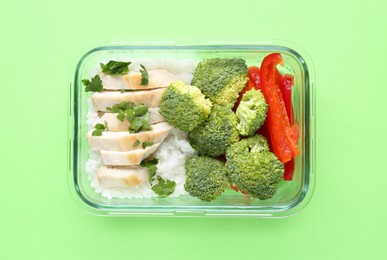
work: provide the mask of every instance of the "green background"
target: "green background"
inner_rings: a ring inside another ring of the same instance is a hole
[[[387,170],[383,164],[387,155],[387,104],[386,66],[387,52],[386,18],[387,1],[287,1],[233,1],[230,5],[220,1],[113,1],[27,1],[14,0],[0,2],[0,110],[0,259],[112,259],[118,257],[129,259],[277,259],[387,259]],[[214,40],[257,41],[266,39],[282,39],[297,42],[309,53],[314,63],[317,77],[317,183],[314,195],[308,206],[296,216],[284,219],[105,218],[89,215],[79,208],[71,198],[67,185],[67,150],[66,133],[67,93],[77,60],[88,45],[102,40],[153,41],[195,40],[199,41]]]

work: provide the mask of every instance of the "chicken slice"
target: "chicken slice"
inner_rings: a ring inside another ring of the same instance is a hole
[[[141,85],[141,78],[142,76],[140,72],[131,72],[128,74],[121,76],[115,76],[107,75],[101,72],[99,74],[103,84],[104,89],[111,90],[122,90],[120,89],[129,90],[133,90],[150,89],[167,87],[171,83],[177,81],[181,81],[181,79],[168,71],[163,69],[157,69],[153,70],[148,70],[148,85]]]
[[[112,107],[116,104],[120,103],[124,101],[131,102],[135,103],[136,105],[143,104],[151,108],[159,107],[161,100],[163,94],[166,88],[160,88],[158,89],[139,91],[133,91],[121,93],[120,91],[114,91],[96,92],[92,94],[92,100],[95,111],[106,111],[106,107]]]
[[[91,150],[121,151],[128,151],[138,149],[138,147],[142,147],[142,144],[146,141],[156,143],[162,142],[167,136],[172,128],[167,122],[164,122],[152,125],[152,130],[148,131],[141,131],[137,133],[130,134],[128,131],[124,132],[102,132],[102,136],[92,136],[93,129],[87,133],[87,137]]]
[[[108,128],[108,132],[109,131],[113,132],[128,131],[129,127],[129,123],[127,119],[124,119],[124,121],[121,121],[117,119],[117,113],[104,113],[100,118],[99,117],[95,123],[95,124],[99,123],[104,125],[106,124]],[[166,121],[165,120],[160,114],[159,111],[160,108],[151,108],[150,110],[149,108],[150,118],[150,124],[154,124]]]
[[[157,143],[142,150],[141,146],[136,147],[139,149],[124,152],[110,151],[101,150],[100,152],[102,163],[106,165],[127,165],[129,166],[134,165],[138,165],[142,162],[141,161],[148,157],[157,150],[157,149],[161,143]]]
[[[97,173],[97,177],[100,185],[107,188],[124,187],[134,187],[139,185],[143,183],[149,179],[149,173],[146,168],[137,166],[133,167],[113,167],[101,166]]]

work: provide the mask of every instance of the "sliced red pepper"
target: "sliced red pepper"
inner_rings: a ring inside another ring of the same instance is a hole
[[[269,144],[270,149],[272,150],[271,145],[270,139],[270,135],[269,130],[267,125],[267,121],[265,121],[265,122],[256,132],[256,133],[261,135],[265,137]]]
[[[293,157],[292,159],[284,164],[284,180],[292,180],[294,174],[295,166],[295,160]],[[298,132],[299,132],[298,123],[296,122],[292,127],[293,135],[294,133],[295,142],[298,142],[298,137],[299,139]]]
[[[238,98],[233,109],[235,112],[240,103],[244,94],[248,91],[254,88],[258,89],[257,88],[257,87],[259,84],[259,76],[260,70],[258,67],[254,66],[248,68],[248,80],[245,87],[240,93]]]
[[[230,183],[230,187],[235,191],[238,192],[239,191],[237,187],[235,185],[231,184]]]
[[[224,154],[220,155],[216,158],[221,161],[226,162],[226,158]]]
[[[247,92],[249,90],[253,89],[255,87],[254,83],[250,80],[248,80],[244,89],[241,91],[239,96],[238,99],[239,102],[238,103],[240,102],[240,99],[242,99],[243,94]]]
[[[298,123],[294,124],[294,118],[292,102],[292,90],[294,79],[293,75],[289,74],[285,74],[282,78],[282,81],[280,85],[280,88],[285,105],[287,113],[289,118],[289,122],[292,126],[293,136],[294,134],[294,139],[297,144],[298,140]],[[295,162],[293,157],[290,161],[285,163],[284,166],[285,171],[284,174],[284,180],[292,180],[294,174],[295,166]]]
[[[244,191],[238,189],[235,185],[231,184],[230,185],[230,189],[231,187],[234,191],[239,192],[239,191],[247,197],[250,197],[250,195]]]
[[[276,154],[280,161],[284,163],[289,161],[294,157],[300,153],[291,128],[283,99],[278,86],[277,87],[276,64],[284,65],[282,57],[279,53],[274,53],[265,57],[262,63],[260,72],[261,88],[267,102],[269,106],[267,118],[267,122],[270,135],[270,138],[274,153]]]
[[[282,162],[286,162],[292,159],[291,149],[287,146],[286,137],[284,133],[282,125],[281,110],[279,103],[278,90],[277,92],[276,84],[278,80],[277,71],[275,66],[282,63],[283,65],[283,61],[281,56],[277,54],[271,54],[266,57],[263,61],[261,67],[261,72],[260,74],[262,86],[262,91],[264,95],[269,106],[269,108],[266,122],[268,127],[271,142],[273,147],[273,151]]]
[[[241,190],[241,193],[245,195],[247,197],[252,197],[246,192]]]
[[[293,82],[294,80],[293,75],[287,74],[286,73],[283,77],[280,87],[282,95],[285,105],[286,109],[289,119],[290,125],[293,125],[294,121],[293,116],[292,97],[292,90]]]
[[[260,68],[255,66],[252,66],[248,68],[248,75],[249,81],[251,81],[254,85],[254,86],[257,90],[260,89]]]
[[[276,75],[275,74],[276,79],[276,83],[278,87],[279,86],[281,85],[283,81],[283,77],[281,73],[276,69],[275,71]]]
[[[284,174],[284,180],[292,180],[295,168],[295,164],[294,157],[293,159],[285,163],[284,166],[285,171]]]
[[[298,142],[299,136],[299,127],[297,121],[296,123],[292,125],[292,129],[294,137],[295,142]]]

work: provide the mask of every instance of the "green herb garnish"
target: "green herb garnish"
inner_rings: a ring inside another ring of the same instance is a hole
[[[151,130],[150,121],[150,115],[148,107],[142,104],[136,105],[132,102],[125,101],[108,108],[107,107],[107,111],[117,114],[116,118],[122,122],[123,122],[126,117],[129,123],[129,127],[128,132],[133,133],[143,130]]]
[[[112,113],[117,113],[117,117],[116,118],[122,122],[123,122],[126,116],[126,112],[133,106],[135,105],[132,103],[126,102],[128,101],[123,101],[122,103],[116,104],[112,107],[108,107],[106,110]]]
[[[128,109],[128,108],[132,106],[133,105],[126,101],[124,101],[118,104],[115,104],[112,108],[108,107],[107,110],[108,111],[112,113],[117,113],[121,110],[124,111]]]
[[[117,115],[116,118],[122,122],[124,121],[125,117],[125,112],[121,110],[119,110]]]
[[[133,147],[137,147],[140,143],[140,142],[137,138],[133,145]]]
[[[95,129],[92,133],[92,136],[101,136],[103,131],[106,129],[107,129],[106,123],[105,121],[105,125],[99,123],[95,125]]]
[[[157,169],[157,165],[159,161],[159,159],[155,157],[151,158],[153,159],[148,159],[141,162],[140,166],[147,168],[149,173],[149,181],[152,186],[152,190],[162,198],[167,196],[173,193],[176,186],[176,185],[175,181],[167,180],[166,182],[161,176],[157,176],[157,179],[158,183],[154,185],[152,183],[155,179]]]
[[[152,130],[152,128],[149,122],[147,122],[143,124],[140,130],[143,131],[148,130]]]
[[[131,122],[135,117],[135,115],[132,108],[131,109],[127,109],[125,112],[125,116],[128,121]]]
[[[140,64],[140,65],[142,69],[142,71],[140,68],[141,78],[141,84],[139,85],[148,85],[149,77],[148,73],[146,69],[143,65]]]
[[[142,148],[145,149],[145,148],[153,145],[153,142],[147,141],[146,141],[142,143]]]
[[[85,91],[88,92],[101,92],[103,89],[102,81],[99,76],[98,74],[91,79],[91,81],[87,79],[83,79],[82,82],[85,87]]]
[[[176,185],[175,181],[167,180],[166,182],[162,177],[158,176],[157,177],[158,182],[156,185],[152,186],[152,190],[162,198],[166,197],[174,192]]]
[[[142,104],[140,105],[138,105],[133,108],[133,111],[136,116],[144,116],[148,111],[148,107]]]
[[[142,161],[140,164],[140,166],[147,168],[149,172],[149,181],[151,184],[153,180],[154,182],[154,177],[156,174],[157,169],[157,165],[159,161],[159,159],[155,157],[154,157],[150,160]]]
[[[140,130],[147,130],[149,129],[144,129],[143,126],[146,125],[146,126],[149,125],[150,116],[149,113],[146,113],[145,115],[138,117],[137,116],[133,117],[133,119],[128,122],[130,122],[129,131],[129,132],[134,133],[139,131]]]
[[[104,74],[113,75],[123,75],[128,73],[129,72],[129,68],[127,67],[132,63],[130,62],[123,62],[111,60],[106,64],[100,63],[100,66]]]

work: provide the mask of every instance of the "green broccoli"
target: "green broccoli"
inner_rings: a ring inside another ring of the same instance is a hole
[[[183,82],[180,81],[174,82],[169,85],[163,94],[160,106],[160,114],[164,117],[167,122],[183,131],[189,131],[193,129],[207,118],[211,111],[212,104],[210,100],[204,98],[205,97],[197,87],[184,84]]]
[[[226,149],[233,143],[237,142],[239,139],[239,134],[236,127],[237,125],[237,119],[235,115],[230,108],[224,107],[218,105],[214,105],[210,114],[206,121],[198,126],[196,128],[189,132],[188,137],[190,143],[193,148],[198,151],[200,155],[212,157],[216,157],[220,155],[225,153]]]
[[[186,175],[185,189],[191,196],[196,197],[204,201],[213,201],[225,191],[228,186],[228,180],[227,175],[226,168],[224,163],[218,160],[212,158],[206,157],[193,156],[187,159],[185,163]]]
[[[236,115],[238,119],[238,123],[237,128],[240,134],[244,136],[251,136],[255,133],[258,128],[262,126],[265,121],[268,108],[268,106],[262,93],[260,90],[251,89],[243,95],[242,99],[236,111]]]
[[[267,141],[261,135],[258,135],[242,140],[230,146],[226,152],[226,163],[227,171],[230,182],[234,184],[239,189],[246,192],[253,197],[263,200],[271,198],[276,192],[278,188],[278,185],[284,174],[284,166],[273,153],[269,152]]]
[[[213,58],[211,59],[205,60],[199,63],[195,70],[193,79],[191,84],[197,86],[212,102],[212,103],[232,108],[248,79],[247,75],[248,71],[245,60],[238,58]]]

